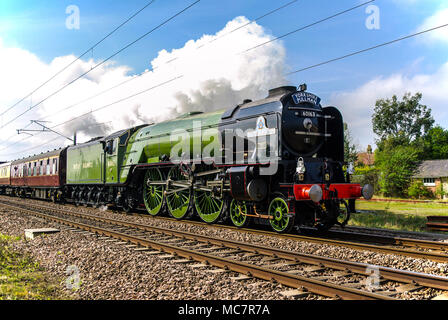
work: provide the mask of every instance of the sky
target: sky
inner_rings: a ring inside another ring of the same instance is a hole
[[[371,118],[376,99],[401,97],[407,92],[423,94],[422,103],[430,107],[437,124],[448,129],[448,27],[354,56],[297,73],[291,72],[420,31],[448,23],[448,1],[422,0],[377,0],[372,2],[353,0],[330,1],[326,0],[269,1],[259,0],[202,0],[172,19],[171,17],[195,2],[191,0],[155,1],[87,54],[23,101],[14,105],[79,56],[147,4],[149,0],[110,1],[64,0],[1,0],[0,8],[0,160],[7,161],[70,144],[68,139],[53,133],[17,134],[17,129],[41,129],[30,120],[41,120],[58,133],[71,137],[75,131],[80,142],[134,125],[165,120],[192,110],[209,111],[228,108],[248,98],[255,100],[266,96],[268,90],[277,86],[307,84],[308,90],[321,97],[323,106],[333,105],[340,109],[359,150],[365,150],[368,144],[374,145],[376,137],[372,131]],[[358,5],[363,6],[246,52],[250,48]],[[106,62],[101,62],[154,28],[156,29]],[[282,6],[287,6],[255,21],[254,20]],[[63,87],[79,77],[71,86]]]

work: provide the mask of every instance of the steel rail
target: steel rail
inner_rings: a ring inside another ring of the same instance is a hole
[[[50,220],[54,222],[72,227],[81,229],[98,234],[115,238],[148,248],[173,254],[185,258],[243,274],[268,281],[275,281],[286,286],[297,288],[302,286],[306,288],[311,292],[328,297],[355,300],[396,300],[387,296],[359,290],[321,281],[270,269],[246,263],[215,256],[147,239],[138,236],[134,236],[120,232],[73,221],[19,207],[23,211],[27,212],[32,215]],[[8,206],[17,208],[17,206],[7,205]]]
[[[270,231],[245,228],[239,228],[225,225],[213,224],[213,227],[228,229],[235,231],[267,236],[271,236],[282,239],[302,241],[320,244],[332,245],[351,248],[353,249],[405,256],[421,259],[426,259],[438,262],[448,263],[448,255],[440,253],[413,250],[381,246],[370,244],[366,244],[333,239],[301,235],[289,234],[281,234]],[[414,239],[393,237],[389,238],[377,235],[369,235],[361,234],[362,239],[371,242],[376,242],[389,241],[389,245],[407,246],[448,251],[448,243]],[[202,222],[187,220],[182,220],[181,222],[196,225],[209,225]],[[151,216],[151,218],[180,222],[179,221],[168,217],[155,217]],[[149,217],[148,215],[136,214],[139,216]]]
[[[426,240],[418,239],[407,238],[386,236],[374,234],[369,234],[349,231],[335,230],[329,230],[326,235],[339,238],[350,239],[356,238],[360,241],[367,241],[375,243],[380,243],[388,245],[395,245],[409,247],[413,247],[431,249],[439,250],[444,251],[448,251],[448,242],[442,242]]]
[[[392,254],[421,259],[426,259],[438,262],[448,263],[448,255],[436,252],[419,251],[399,248],[387,247],[377,245],[354,242],[310,236],[290,234],[281,234],[270,231],[236,227],[218,224],[213,224],[213,227],[222,228],[240,232],[242,231],[248,233],[267,236],[271,236],[282,239],[310,242],[313,243],[331,245],[352,248],[352,249],[376,252],[387,254]],[[359,234],[363,241],[378,242],[383,243],[388,241],[390,245],[407,246],[421,248],[434,249],[448,251],[448,243],[415,239],[394,237],[389,238],[385,236],[373,235]],[[142,214],[136,214],[134,215],[150,218],[180,222],[180,221],[170,217],[155,217]],[[182,220],[181,222],[184,223],[203,226],[208,224],[202,222],[187,220]],[[330,231],[334,234],[337,231]]]
[[[389,280],[407,283],[412,283],[436,289],[448,290],[448,278],[444,277],[415,272],[402,270],[356,262],[348,261],[342,261],[337,259],[308,254],[298,253],[280,249],[265,247],[253,244],[207,236],[204,236],[183,231],[175,230],[159,227],[96,216],[91,214],[79,213],[51,207],[36,206],[42,209],[49,210],[81,218],[85,218],[96,221],[153,232],[201,242],[206,242],[210,244],[222,246],[275,257],[292,261],[296,263],[305,263],[322,266],[339,270],[348,270],[354,273],[370,276],[371,274],[368,270],[374,268],[379,271],[380,275],[384,278]]]

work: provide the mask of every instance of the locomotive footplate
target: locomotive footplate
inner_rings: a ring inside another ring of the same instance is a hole
[[[342,199],[357,199],[363,197],[368,200],[370,200],[373,194],[373,189],[370,185],[366,185],[362,188],[360,184],[344,183],[338,184],[293,184],[293,191],[295,200],[300,201],[306,201],[313,200],[314,202],[318,202],[321,200]],[[320,198],[320,200],[316,201],[315,198]],[[318,191],[321,193],[317,195]]]

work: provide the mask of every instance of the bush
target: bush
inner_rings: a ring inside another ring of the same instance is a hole
[[[448,193],[443,190],[443,184],[441,183],[436,189],[435,194],[437,197],[438,198],[443,199],[447,194]]]
[[[402,146],[392,147],[390,146],[380,151],[377,150],[375,157],[377,160],[376,167],[380,170],[381,174],[379,180],[379,186],[382,194],[387,197],[407,197],[407,191],[411,185],[412,176],[417,168],[419,161],[418,162],[419,153],[417,149],[412,146]]]
[[[419,199],[423,198],[427,199],[434,198],[434,195],[432,191],[426,188],[421,180],[417,180],[413,181],[408,189],[408,196],[414,199]]]
[[[378,180],[379,174],[378,169],[366,166],[364,167],[356,167],[355,170],[354,174],[352,177],[352,182],[361,184],[361,186],[368,184],[372,185],[374,188],[375,194],[379,191],[378,184]]]

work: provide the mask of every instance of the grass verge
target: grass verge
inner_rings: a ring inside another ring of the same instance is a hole
[[[368,227],[410,231],[426,231],[427,216],[434,215],[448,215],[448,205],[433,203],[408,203],[389,201],[391,202],[383,202],[365,201],[361,200],[356,203],[357,210],[362,212],[352,215],[349,225]]]
[[[39,264],[33,261],[28,257],[13,251],[11,248],[11,243],[20,239],[0,234],[0,300],[43,300],[66,299],[58,288],[58,283],[50,279],[40,267]]]

